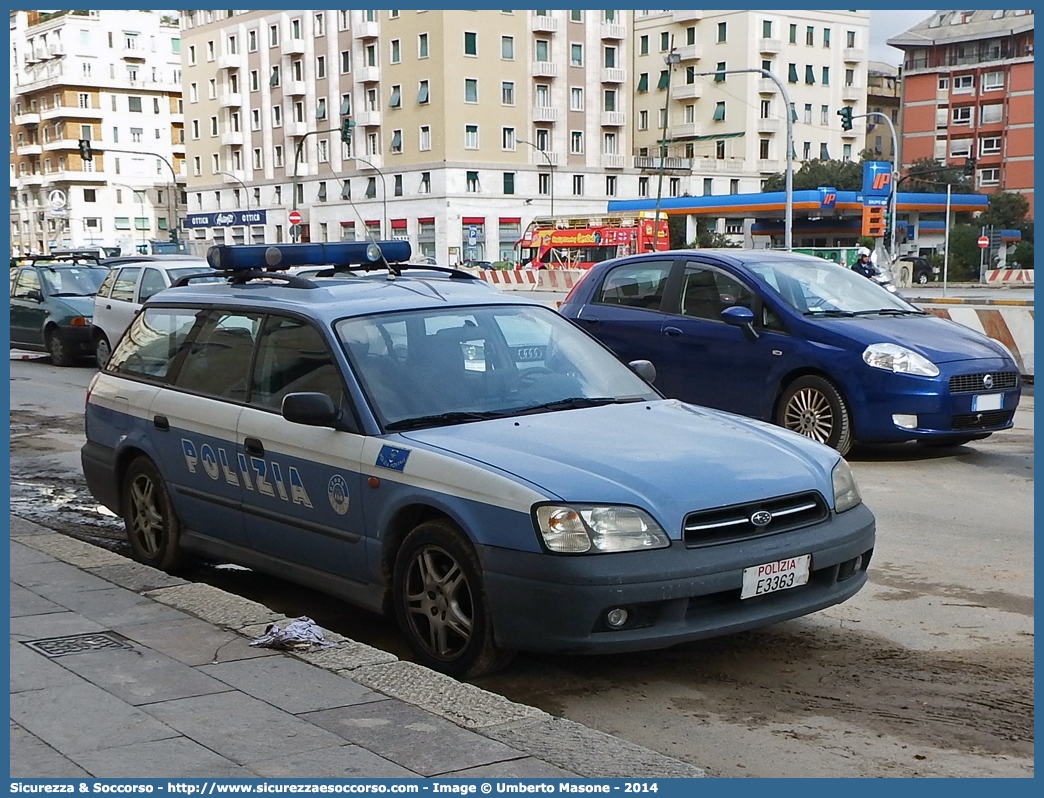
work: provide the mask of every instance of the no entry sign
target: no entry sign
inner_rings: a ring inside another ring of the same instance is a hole
[[[296,225],[301,222],[301,215],[298,211],[294,210],[288,214],[288,220],[291,224]]]

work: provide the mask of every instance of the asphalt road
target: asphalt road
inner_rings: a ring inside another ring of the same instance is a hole
[[[864,498],[878,518],[878,541],[866,589],[844,605],[763,630],[652,653],[591,658],[520,654],[508,671],[476,681],[479,686],[699,765],[715,776],[933,776],[1000,777],[1033,775],[1033,397],[1031,388],[1016,416],[1016,428],[968,446],[933,450],[915,446],[857,447],[849,456]],[[13,512],[66,533],[123,550],[121,523],[98,507],[84,490],[78,464],[84,392],[93,368],[56,369],[43,360],[11,363],[11,487]],[[250,571],[198,565],[189,576],[263,602],[290,616],[309,615],[327,628],[409,658],[393,623],[315,593]]]

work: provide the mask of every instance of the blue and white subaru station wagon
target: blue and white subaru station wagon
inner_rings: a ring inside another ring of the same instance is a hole
[[[328,592],[368,609],[395,615],[419,663],[468,678],[502,667],[514,650],[591,653],[653,649],[779,622],[842,602],[862,588],[875,542],[875,519],[863,503],[847,462],[827,446],[759,421],[666,399],[650,386],[650,363],[625,363],[549,307],[502,293],[458,269],[408,263],[408,243],[214,247],[208,257],[223,282],[186,277],[148,301],[89,388],[82,465],[93,496],[124,518],[133,555],[148,565],[173,570],[186,554],[248,566]],[[309,279],[285,270],[311,263],[331,266]]]

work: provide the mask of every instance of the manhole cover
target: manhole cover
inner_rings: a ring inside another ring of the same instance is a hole
[[[54,658],[72,654],[87,653],[110,649],[132,649],[130,645],[111,633],[105,632],[65,636],[61,637],[31,641],[23,641],[26,646],[49,658]]]

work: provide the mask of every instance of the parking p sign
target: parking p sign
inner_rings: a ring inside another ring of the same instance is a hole
[[[476,225],[470,225],[468,232],[468,245],[473,247],[477,244],[478,232]]]

